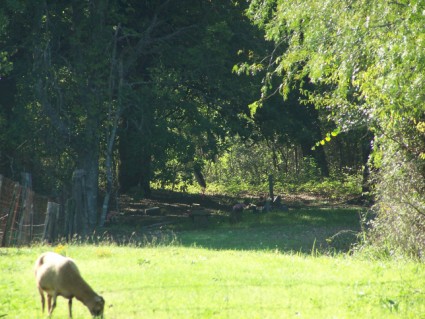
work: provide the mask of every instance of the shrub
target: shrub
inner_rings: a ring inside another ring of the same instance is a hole
[[[380,157],[380,165],[378,171],[375,175],[376,182],[376,196],[377,202],[373,209],[377,214],[377,218],[370,223],[372,227],[368,237],[369,242],[376,247],[380,247],[392,254],[400,254],[407,255],[423,259],[425,256],[425,207],[424,160],[410,156],[398,143],[386,141],[385,147]]]

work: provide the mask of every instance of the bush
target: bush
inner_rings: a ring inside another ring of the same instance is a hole
[[[371,222],[372,228],[368,235],[369,243],[392,254],[400,254],[423,259],[425,258],[425,207],[424,160],[410,156],[396,142],[386,142],[378,172],[375,176],[377,181],[376,186],[376,195],[377,203],[373,208],[377,214],[377,218]]]
[[[312,180],[302,184],[297,188],[297,192],[306,192],[326,196],[330,198],[339,199],[343,199],[350,196],[360,196],[362,192],[361,186],[362,178],[361,174],[353,175],[348,175],[348,174],[338,178],[326,178],[320,181]]]

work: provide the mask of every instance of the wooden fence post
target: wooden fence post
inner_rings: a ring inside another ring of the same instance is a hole
[[[84,236],[88,234],[89,225],[88,214],[88,202],[86,185],[85,180],[85,172],[83,169],[79,169],[73,172],[73,182],[72,197],[74,202],[75,208],[73,224],[73,234],[70,235],[78,234]]]
[[[43,241],[52,242],[56,239],[56,222],[58,218],[59,215],[60,205],[56,203],[52,202],[48,202],[45,222],[43,236]]]
[[[17,244],[23,244],[27,243],[31,241],[32,230],[33,224],[32,225],[33,206],[33,202],[32,181],[30,173],[23,172],[21,175],[22,183],[21,181],[22,188],[21,205],[20,209],[19,224],[19,228],[17,236]]]

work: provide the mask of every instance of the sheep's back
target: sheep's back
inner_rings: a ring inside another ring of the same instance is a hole
[[[45,291],[50,295],[56,294],[69,298],[73,296],[72,287],[75,283],[81,280],[79,271],[72,259],[53,253],[45,253],[36,261],[36,278],[38,287]]]

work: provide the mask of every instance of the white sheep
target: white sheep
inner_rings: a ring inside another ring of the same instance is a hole
[[[68,304],[69,308],[69,317],[72,318],[72,301],[73,297],[82,302],[90,311],[93,316],[101,316],[103,319],[103,313],[105,301],[102,297],[96,294],[93,290],[84,280],[81,276],[79,271],[76,265],[72,259],[52,252],[48,252],[42,254],[37,260],[35,264],[35,273],[38,289],[41,296],[42,309],[44,313],[45,303],[44,291],[47,295],[49,317],[56,306],[57,296],[61,296],[69,300]]]

